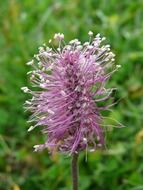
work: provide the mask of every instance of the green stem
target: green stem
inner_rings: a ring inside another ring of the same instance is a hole
[[[72,156],[72,161],[71,165],[72,175],[73,189],[74,190],[78,190],[78,154],[74,153]]]

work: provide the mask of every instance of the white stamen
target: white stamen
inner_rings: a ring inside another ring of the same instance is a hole
[[[41,53],[45,51],[43,47],[39,47],[38,50],[39,48],[39,53]]]
[[[93,46],[92,45],[88,45],[87,48],[89,49],[93,49]]]
[[[88,46],[89,44],[89,42],[86,42],[82,45],[84,46]]]
[[[39,54],[42,56],[46,56],[44,57],[49,58],[51,55],[51,53],[44,51]]]
[[[41,83],[40,86],[40,87],[45,88],[46,88],[46,84]]]
[[[96,38],[99,38],[100,37],[100,33],[99,32],[96,36]]]
[[[36,126],[30,126],[30,127],[27,131],[29,132],[33,130]]]
[[[29,71],[28,73],[27,71],[27,75],[31,74],[32,72],[33,71]]]
[[[81,92],[81,87],[80,86],[76,86],[75,91],[80,92]]]
[[[33,74],[30,78],[30,80],[33,80],[35,76]]]
[[[33,151],[38,151],[38,147],[39,149],[40,145],[35,145],[32,147],[36,150]]]
[[[88,34],[89,36],[93,36],[93,32],[91,31],[89,31]]]
[[[70,44],[69,46],[68,44],[66,47],[65,45],[65,49],[70,50],[71,48]]]
[[[35,99],[35,97],[32,97],[31,101],[34,101]]]
[[[102,41],[106,40],[106,37],[102,37],[101,41],[102,39]]]
[[[49,112],[47,113],[54,114],[56,113],[50,109],[46,110]]]
[[[65,39],[64,38],[64,34],[62,32],[60,35],[61,40]]]
[[[59,35],[57,34],[59,33],[55,33],[54,38],[55,39],[57,39]]]
[[[42,77],[41,82],[45,82],[45,79],[43,78]]]
[[[121,65],[116,65],[116,68],[121,68]]]
[[[84,87],[82,94],[83,92],[83,95],[86,94],[86,89]]]
[[[57,52],[58,50],[60,53],[61,49],[62,48],[57,48]]]
[[[107,63],[109,60],[108,56],[105,60]]]
[[[24,94],[25,93],[29,92],[29,89],[26,87],[22,87],[21,90],[23,90]]]
[[[82,42],[78,41],[74,43],[77,45],[80,45],[81,43]]]
[[[115,54],[112,52],[110,52],[109,55],[112,55],[110,56],[115,57]]]
[[[91,122],[90,119],[87,119],[86,123],[89,124]]]
[[[82,106],[82,108],[84,108],[88,105],[87,104],[85,101]]]
[[[107,48],[110,48],[110,45],[108,44],[104,46]]]
[[[71,110],[72,108],[72,106],[68,106],[68,109]]]
[[[91,149],[88,151],[93,152],[95,151],[95,149]]]
[[[41,116],[41,120],[45,119],[46,117],[47,116],[43,116],[42,118]]]
[[[49,52],[53,51],[52,50],[52,48],[46,47],[46,51]]]
[[[99,141],[100,140],[100,136],[97,136],[97,140]]]
[[[31,105],[31,102],[29,101],[25,101],[26,104]]]
[[[75,44],[80,41],[78,39],[74,39],[70,41],[69,44]]]
[[[87,142],[87,138],[83,138],[83,141],[86,142]]]
[[[39,77],[41,80],[44,79],[43,76],[39,75]]]
[[[77,50],[81,50],[83,48],[82,45],[78,45],[76,48]]]
[[[39,67],[43,66],[42,65],[42,62],[38,62]]]
[[[34,57],[35,58],[39,61],[40,61],[39,55],[35,54]]]
[[[34,61],[35,60],[32,60],[28,62],[27,61],[26,65],[33,65]]]
[[[77,102],[76,105],[76,107],[80,107],[81,105],[81,104]]]
[[[57,33],[54,35],[54,39],[60,41],[64,39],[64,34],[63,33],[59,34],[61,33]]]
[[[61,96],[62,94],[65,98],[66,96],[66,95],[65,91],[61,90]]]

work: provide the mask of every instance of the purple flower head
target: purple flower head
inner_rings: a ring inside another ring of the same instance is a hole
[[[84,150],[95,151],[96,149],[105,146],[103,128],[103,118],[101,112],[103,110],[108,110],[111,105],[106,105],[106,103],[111,97],[112,89],[105,89],[106,83],[114,72],[120,67],[120,65],[114,66],[114,55],[110,50],[110,45],[102,45],[105,38],[101,38],[99,33],[94,37],[91,31],[89,33],[89,41],[82,44],[78,39],[74,39],[67,44],[64,41],[64,35],[59,33],[54,35],[54,40],[58,42],[58,48],[44,46],[39,48],[39,53],[35,55],[35,59],[27,63],[27,65],[31,65],[34,69],[28,73],[34,90],[31,90],[26,87],[22,87],[23,91],[32,95],[32,99],[25,102],[25,107],[33,113],[30,118],[30,122],[35,122],[35,125],[30,127],[27,131],[30,131],[38,126],[44,126],[43,132],[48,137],[44,144],[34,146],[35,150],[36,151],[48,148],[51,153],[54,151],[64,152],[72,154]],[[49,44],[51,44],[51,40],[49,40]]]

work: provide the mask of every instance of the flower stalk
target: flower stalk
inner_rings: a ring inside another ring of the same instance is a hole
[[[71,171],[72,169],[72,176],[73,190],[78,190],[78,154],[74,153],[72,156]]]

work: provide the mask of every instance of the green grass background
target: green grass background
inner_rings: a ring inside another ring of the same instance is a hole
[[[29,126],[26,122],[28,115],[23,109],[23,103],[27,99],[27,95],[23,94],[20,89],[23,86],[29,85],[26,72],[30,69],[24,64],[30,60],[37,51],[38,46],[47,42],[52,37],[55,32],[61,32],[65,34],[66,41],[76,38],[84,41],[88,38],[87,34],[89,30],[107,37],[107,43],[110,43],[114,53],[116,54],[116,63],[123,66],[113,77],[110,81],[110,86],[119,88],[115,95],[116,99],[121,101],[113,108],[110,116],[124,124],[126,127],[121,129],[113,128],[107,134],[107,150],[94,153],[88,155],[88,160],[86,163],[84,153],[80,155],[79,166],[80,164],[80,180],[79,185],[81,190],[143,190],[143,97],[143,0],[137,0],[64,0],[0,0],[0,190],[71,190],[70,163],[70,158],[62,155],[49,156],[47,150],[40,153],[33,153],[32,147],[36,144],[43,142],[43,137],[38,129],[29,134],[26,132]]]

